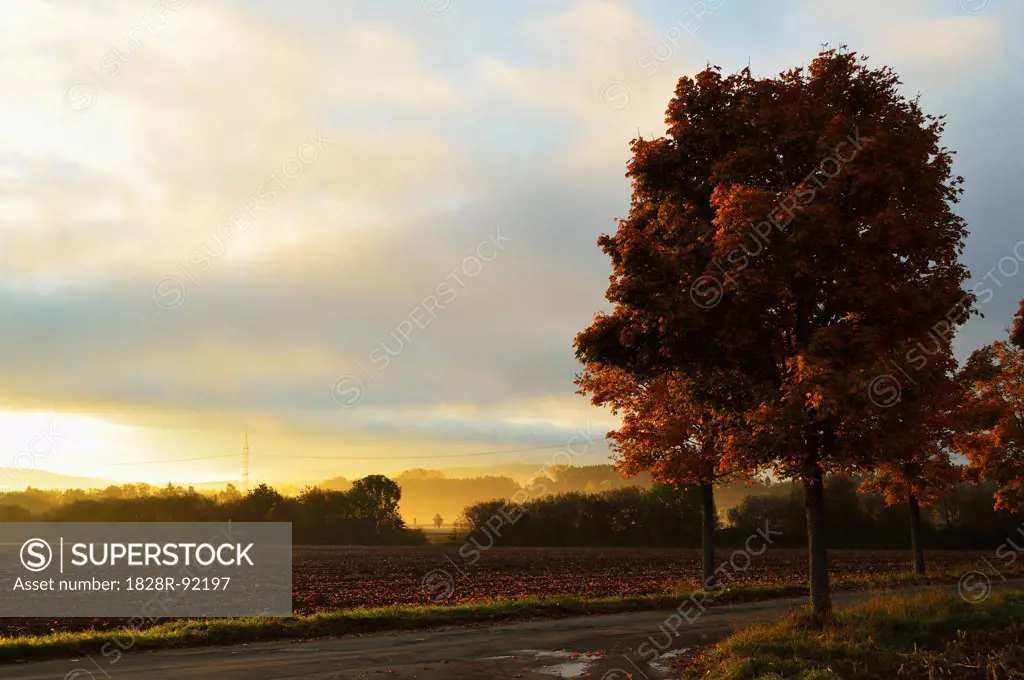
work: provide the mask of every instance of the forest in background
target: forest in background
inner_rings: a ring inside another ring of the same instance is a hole
[[[162,488],[136,483],[91,490],[46,491],[34,489],[0,494],[0,521],[292,521],[295,544],[418,544],[426,541],[425,533],[411,528],[406,504],[419,508],[420,525],[429,525],[436,513],[443,516],[453,539],[508,546],[701,546],[701,501],[698,488],[679,489],[650,482],[649,477],[623,479],[609,466],[555,467],[521,485],[506,477],[451,479],[436,471],[412,470],[390,479],[379,474],[353,481],[336,478],[287,496],[263,484],[244,495],[232,485],[221,491],[203,491],[171,485]],[[763,480],[748,484],[739,482],[724,485],[717,491],[719,545],[741,544],[747,536],[767,526],[780,533],[779,544],[796,548],[806,544],[806,518],[802,488],[798,483]],[[1024,515],[993,509],[994,484],[961,483],[924,512],[924,544],[930,548],[992,548],[1024,527]],[[830,501],[829,542],[836,548],[905,549],[909,519],[903,507],[886,505],[883,495],[859,491],[860,477],[830,476],[825,482]],[[496,529],[494,517],[506,517]],[[510,513],[516,499],[520,507]]]
[[[632,487],[594,494],[568,493],[531,499],[511,513],[507,501],[490,501],[467,508],[457,530],[482,549],[492,543],[509,546],[667,546],[696,548],[701,546],[701,497],[699,488],[677,489],[665,484],[643,489]],[[1024,513],[993,509],[996,484],[963,482],[922,512],[922,542],[927,549],[994,549],[1021,535],[1019,542],[1024,548]],[[803,487],[795,481],[770,484],[724,486],[722,496],[739,500],[719,509],[715,541],[718,546],[740,547],[750,535],[771,528],[774,544],[780,547],[806,547],[807,537]],[[906,550],[910,518],[903,505],[886,505],[884,495],[859,491],[863,477],[828,476],[824,482],[829,501],[827,532],[831,548]]]
[[[418,468],[405,471],[391,478],[401,486],[402,496],[398,511],[406,525],[432,525],[435,515],[440,515],[446,527],[458,520],[465,508],[474,504],[512,496],[522,489],[537,489],[542,477],[546,493],[601,492],[632,486],[651,488],[650,476],[645,473],[625,480],[610,464],[589,466],[531,467],[534,473],[528,476],[516,475],[523,483],[508,475],[487,475],[456,477],[439,470]],[[47,490],[32,488],[20,491],[0,492],[0,506],[16,506],[38,516],[48,516],[59,507],[80,501],[117,500],[142,498],[152,496],[182,495],[192,492],[211,498],[222,504],[237,502],[245,494],[234,485],[229,484],[218,489],[172,485],[162,487],[132,482],[89,489]],[[342,477],[335,477],[310,487],[331,491],[348,492],[355,481]],[[275,491],[285,497],[299,497],[304,489],[274,485]],[[0,522],[5,517],[4,510],[0,507]],[[499,466],[495,470],[502,470],[509,466]],[[467,475],[474,469],[465,469]]]

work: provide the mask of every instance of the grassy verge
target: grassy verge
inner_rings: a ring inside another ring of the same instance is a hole
[[[792,614],[776,624],[742,631],[713,648],[687,673],[687,677],[708,680],[778,680],[789,678],[804,680],[873,680],[878,678],[923,679],[942,678],[951,679],[982,678],[989,680],[1024,678],[1024,591],[995,592],[976,605],[941,591],[926,591],[913,596],[878,597],[856,606],[838,611],[832,624],[822,631],[809,626],[806,614]]]
[[[453,625],[481,624],[521,620],[674,608],[686,597],[700,595],[698,591],[690,593],[582,599],[570,597],[534,599],[481,601],[455,605],[401,606],[378,608],[359,608],[284,618],[185,619],[171,621],[141,630],[120,629],[95,630],[34,636],[0,637],[0,662],[57,657],[92,651],[102,653],[103,646],[113,643],[110,649],[149,650],[246,642],[312,638]],[[714,596],[714,602],[723,604],[799,595],[801,586],[781,586],[773,588],[737,589],[722,591]]]
[[[667,594],[582,599],[575,597],[536,599],[480,601],[454,605],[408,606],[351,609],[285,618],[186,619],[170,621],[141,630],[113,629],[61,632],[35,636],[0,637],[0,663],[31,659],[52,658],[85,653],[102,654],[106,651],[132,651],[232,644],[247,642],[312,638],[453,625],[483,624],[509,621],[675,608],[688,597],[700,598],[705,604],[730,604],[806,595],[808,586],[801,584],[728,588],[712,595],[686,588],[678,588]],[[955,582],[957,578],[946,575],[919,577],[912,574],[893,574],[874,578],[837,579],[834,583],[835,590],[859,590],[883,587]]]

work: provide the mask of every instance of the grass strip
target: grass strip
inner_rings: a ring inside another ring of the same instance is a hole
[[[973,604],[947,592],[931,590],[908,596],[877,596],[866,602],[836,611],[833,621],[822,629],[815,629],[806,613],[792,613],[777,623],[740,631],[706,652],[686,671],[685,678],[708,680],[874,680],[882,677],[914,680],[983,678],[989,680],[1024,678],[1024,591],[991,592],[983,601]]]

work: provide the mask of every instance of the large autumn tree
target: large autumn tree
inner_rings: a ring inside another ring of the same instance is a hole
[[[702,522],[702,587],[709,590],[717,587],[714,543],[717,521],[714,486],[728,479],[738,477],[746,472],[739,461],[729,459],[722,446],[724,434],[729,430],[728,413],[708,408],[690,394],[687,380],[679,374],[667,373],[639,381],[630,371],[595,363],[587,366],[576,380],[580,394],[589,395],[593,404],[610,408],[613,415],[621,415],[621,427],[606,434],[616,458],[616,468],[627,477],[649,471],[653,480],[680,488],[696,487],[700,491]]]
[[[1024,505],[1024,300],[1022,300],[1006,341],[998,341],[973,353],[963,370],[972,385],[971,398],[965,408],[967,422],[958,439],[958,448],[969,460],[968,470],[975,475],[996,482],[995,507],[1015,511]]]
[[[892,362],[906,362],[905,352],[945,318],[954,325],[963,321],[973,299],[961,288],[967,274],[958,260],[966,233],[964,221],[953,212],[962,180],[951,175],[951,153],[940,144],[943,123],[898,93],[900,81],[891,68],[870,68],[865,59],[845,50],[825,50],[809,65],[769,78],[754,78],[748,70],[725,77],[716,66],[680,80],[666,113],[667,134],[659,139],[634,139],[627,175],[634,186],[630,212],[615,234],[600,237],[599,244],[611,259],[613,271],[606,297],[615,307],[576,337],[579,360],[618,367],[642,379],[669,371],[686,376],[692,394],[718,409],[734,409],[736,426],[727,445],[752,468],[770,466],[778,476],[800,479],[804,490],[808,537],[810,597],[819,621],[831,612],[824,528],[824,474],[876,465],[886,451],[863,446],[868,428],[892,427],[893,419],[878,417],[870,388],[878,376],[893,373]],[[723,374],[727,385],[747,381],[745,397],[731,400],[714,385]]]

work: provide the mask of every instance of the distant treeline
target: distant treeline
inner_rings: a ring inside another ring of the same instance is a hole
[[[650,489],[629,488],[594,494],[571,493],[533,499],[511,513],[500,499],[467,507],[458,527],[459,533],[483,544],[526,546],[672,546],[697,548],[701,547],[700,498],[698,489],[678,490],[658,484]],[[994,549],[1010,538],[1020,538],[1018,545],[1024,543],[1017,530],[1024,528],[1024,514],[993,510],[994,485],[963,483],[933,507],[924,509],[924,545],[930,549]],[[827,536],[830,548],[906,549],[909,519],[905,505],[887,507],[880,495],[857,493],[859,478],[829,477],[825,483],[829,504]],[[717,544],[738,548],[753,531],[769,526],[782,534],[773,541],[781,547],[805,547],[807,534],[802,486],[780,482],[768,488],[760,485],[735,506],[720,514]]]
[[[426,542],[422,531],[407,529],[397,510],[402,493],[397,483],[381,475],[372,475],[356,481],[344,492],[309,487],[296,497],[287,497],[263,484],[244,495],[231,486],[224,492],[210,494],[171,485],[160,490],[139,484],[94,491],[48,492],[33,490],[0,494],[0,521],[68,521],[145,522],[168,521],[192,522],[213,521],[280,521],[293,523],[293,542],[297,544],[385,544]],[[54,495],[61,501],[52,503]]]
[[[295,544],[373,544],[424,543],[424,533],[407,528],[398,510],[410,488],[421,494],[430,488],[455,497],[473,487],[459,483],[476,481],[436,477],[429,471],[412,471],[392,480],[378,474],[344,484],[342,489],[309,487],[296,496],[285,496],[264,484],[244,495],[231,485],[219,492],[201,492],[178,486],[157,487],[131,483],[99,490],[42,491],[37,489],[0,493],[0,521],[291,521]],[[700,547],[700,492],[655,485],[647,488],[630,486],[595,492],[568,491],[585,482],[601,489],[606,466],[550,470],[549,475],[531,479],[523,488],[508,478],[490,478],[503,493],[494,497],[529,499],[521,509],[496,522],[508,501],[494,500],[472,503],[449,515],[448,523],[458,518],[458,535],[489,533],[497,545],[542,546],[579,545]],[[775,544],[802,548],[806,537],[802,487],[794,483],[758,483],[748,486],[738,482],[717,489],[720,526],[717,542],[723,546],[739,545],[752,532],[770,523],[772,530],[783,532]],[[992,510],[993,485],[964,483],[924,513],[924,542],[928,548],[995,548],[1024,526],[1024,515]],[[858,478],[830,477],[825,481],[829,500],[829,544],[837,548],[905,549],[909,518],[904,505],[886,507],[881,495],[857,493]],[[422,523],[430,522],[431,516],[424,510]],[[492,490],[486,485],[476,488],[476,493]]]
[[[625,479],[610,464],[585,466],[543,466],[522,485],[510,476],[490,475],[458,478],[448,477],[440,470],[414,469],[405,471],[393,478],[402,488],[401,514],[407,523],[428,524],[435,514],[440,514],[447,526],[453,524],[468,506],[481,502],[499,498],[511,498],[524,489],[532,490],[530,495],[575,492],[593,493],[634,486],[650,488],[651,482],[648,474]],[[344,478],[332,478],[319,486],[326,489],[347,490],[352,483]]]
[[[401,488],[401,498],[398,511],[407,524],[432,525],[435,515],[440,515],[445,525],[450,527],[469,505],[493,499],[511,497],[525,488],[531,490],[531,497],[541,489],[547,494],[577,491],[596,492],[631,486],[651,487],[649,474],[623,480],[611,464],[586,466],[542,466],[522,485],[511,477],[502,475],[450,478],[442,471],[419,468],[408,470],[392,478]],[[214,500],[220,505],[230,505],[240,500],[243,494],[230,483],[224,490],[200,490],[172,485],[162,487],[145,484],[123,484],[88,490],[47,491],[31,488],[25,491],[0,493],[0,504],[23,508],[38,517],[55,515],[59,507],[82,501],[113,501],[198,494]],[[348,491],[353,487],[354,481],[336,476],[314,486],[327,491]],[[279,487],[280,494],[288,498],[297,498],[301,492],[295,487]],[[5,513],[17,510],[0,510],[0,522]]]

